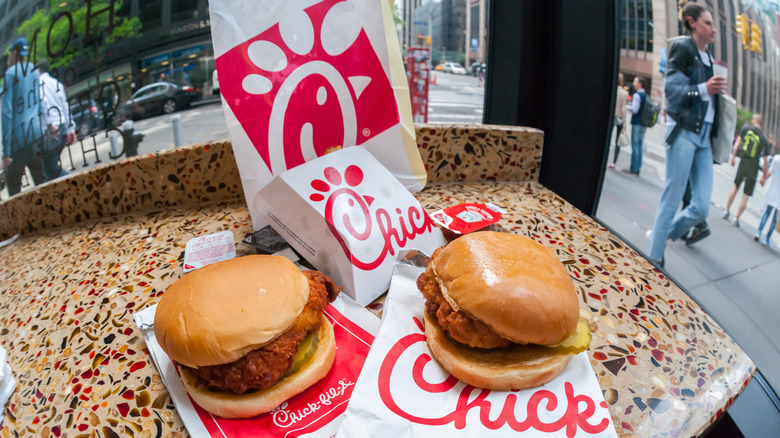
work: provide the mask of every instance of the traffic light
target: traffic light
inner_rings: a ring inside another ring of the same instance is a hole
[[[755,52],[762,53],[762,41],[761,39],[762,33],[759,29],[759,27],[755,22],[751,26],[751,45],[750,49]]]
[[[747,49],[750,40],[749,37],[749,30],[747,21],[747,17],[743,14],[741,14],[736,17],[736,32],[742,36],[743,47]]]

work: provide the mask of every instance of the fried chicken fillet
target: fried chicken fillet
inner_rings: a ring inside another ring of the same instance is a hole
[[[198,377],[198,385],[212,391],[231,391],[236,394],[242,394],[271,387],[292,367],[294,356],[300,344],[308,333],[318,329],[323,311],[336,297],[343,288],[335,285],[333,279],[318,271],[303,271],[308,280],[310,290],[307,303],[291,328],[266,345],[250,352],[238,360],[227,364],[192,368],[186,367],[194,376]]]
[[[485,348],[496,348],[510,345],[510,341],[493,332],[486,324],[469,316],[461,310],[455,311],[441,293],[440,286],[435,277],[431,263],[426,270],[417,280],[417,286],[425,298],[426,311],[431,317],[435,318],[439,324],[454,340],[472,347]],[[435,253],[442,249],[437,249]]]

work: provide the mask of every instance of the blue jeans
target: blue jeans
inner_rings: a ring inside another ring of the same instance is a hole
[[[644,137],[647,128],[639,124],[632,125],[632,133],[631,138],[632,152],[630,164],[630,171],[634,173],[639,173],[642,163],[644,144]]]
[[[769,227],[765,241],[768,243],[777,223],[778,210],[773,207],[768,205],[762,218],[755,237],[760,237],[761,232],[766,223],[773,211],[774,211],[774,215]]]
[[[649,248],[649,257],[654,260],[662,260],[667,239],[677,240],[692,227],[708,217],[713,185],[713,166],[710,136],[711,124],[706,122],[699,134],[683,129],[672,146],[667,148],[666,157],[666,176],[665,187],[658,206]],[[691,201],[688,206],[675,215],[680,204],[689,179],[691,183]],[[667,136],[673,127],[667,127]]]
[[[57,178],[69,174],[61,166],[60,156],[65,139],[64,129],[60,129],[60,133],[56,140],[48,139],[46,150],[41,161],[43,173],[47,182]]]

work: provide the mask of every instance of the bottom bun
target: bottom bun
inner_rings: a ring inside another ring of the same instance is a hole
[[[509,347],[493,349],[482,349],[469,347],[452,340],[435,320],[426,313],[424,314],[426,341],[434,357],[443,368],[460,380],[473,386],[493,390],[507,390],[531,388],[545,384],[560,375],[571,359],[571,354],[553,353],[550,348],[534,345],[514,345]]]
[[[327,375],[335,359],[336,346],[333,327],[323,315],[318,331],[319,341],[317,350],[309,363],[296,373],[282,378],[273,386],[264,390],[240,395],[225,391],[209,391],[196,385],[197,378],[190,373],[183,367],[178,367],[185,389],[197,404],[210,413],[226,418],[245,418],[269,412],[290,398],[302,392]]]

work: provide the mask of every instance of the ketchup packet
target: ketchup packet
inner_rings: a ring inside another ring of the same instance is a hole
[[[183,267],[184,272],[186,273],[204,266],[214,263],[235,258],[236,254],[234,236],[231,231],[223,231],[217,233],[196,237],[191,239],[186,243]]]
[[[482,204],[480,203],[464,203],[439,210],[431,214],[432,220],[442,227],[458,235],[470,233],[487,227],[499,221],[505,210],[491,203]]]
[[[418,437],[438,438],[516,436],[520,434],[525,437],[618,437],[586,351],[574,356],[562,374],[552,381],[540,387],[514,391],[491,391],[467,385],[450,375],[434,360],[425,340],[423,323],[424,299],[416,286],[416,280],[425,268],[399,263],[396,267],[385,305],[382,323],[354,390],[338,433],[339,437],[405,438]]]
[[[408,87],[389,1],[337,0],[279,0],[247,1],[209,0],[211,29],[223,107],[239,172],[255,231],[263,226],[261,214],[250,201],[274,176],[320,156],[333,146],[364,147],[377,157],[408,190],[414,192],[424,188],[427,176],[416,144]]]
[[[196,404],[185,391],[175,365],[161,348],[155,337],[153,325],[156,305],[134,314],[135,322],[143,334],[148,350],[186,428],[192,437],[230,438],[235,437],[266,437],[333,436],[338,428],[357,379],[380,323],[379,319],[345,295],[341,293],[335,301],[326,308],[324,314],[333,325],[337,348],[334,364],[326,376],[303,392],[283,403],[271,412],[246,419],[226,419],[209,413]]]
[[[401,250],[414,248],[430,253],[446,243],[443,235],[414,196],[371,154],[362,148],[347,148],[329,154],[289,170],[278,176],[262,189],[252,203],[256,210],[262,212],[266,221],[300,254],[315,267],[333,278],[357,303],[366,306],[389,288],[396,253]]]

